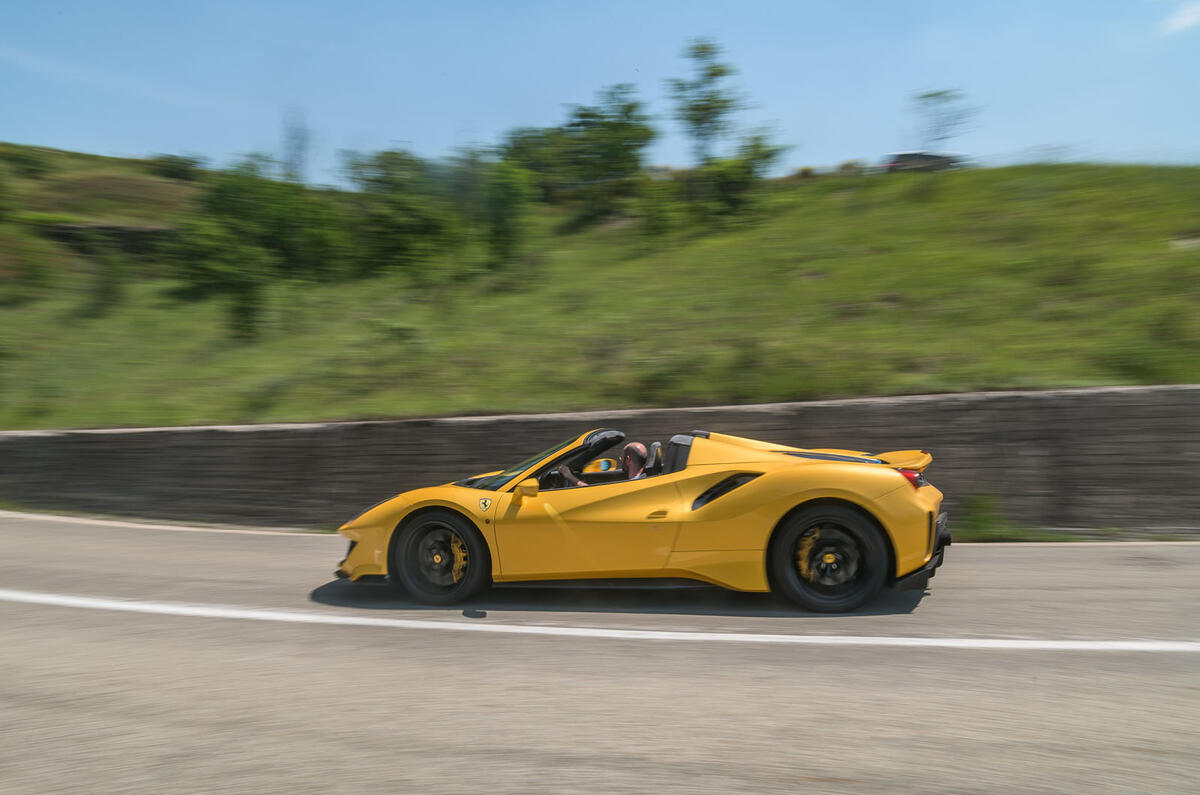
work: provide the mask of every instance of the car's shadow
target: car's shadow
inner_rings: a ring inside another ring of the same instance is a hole
[[[345,580],[333,580],[313,590],[310,595],[311,600],[327,605],[370,610],[412,610],[458,612],[469,618],[485,618],[489,610],[509,612],[560,612],[697,615],[794,618],[815,618],[829,615],[806,612],[770,594],[735,592],[701,584],[641,586],[621,583],[601,586],[583,584],[495,586],[480,596],[455,606],[441,607],[420,603],[384,582],[351,583]],[[907,614],[913,612],[924,596],[924,590],[888,591],[849,615],[868,616]]]

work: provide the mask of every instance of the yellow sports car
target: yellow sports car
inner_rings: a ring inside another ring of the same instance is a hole
[[[887,586],[923,588],[941,562],[950,539],[940,493],[922,475],[933,456],[920,449],[872,454],[848,450],[804,449],[704,431],[675,435],[665,444],[627,443],[620,430],[598,429],[583,433],[502,471],[482,474],[449,484],[405,492],[376,505],[338,529],[351,545],[336,574],[353,580],[384,575],[423,602],[448,605],[475,595],[493,582],[635,578],[687,578],[746,592],[775,592],[813,611],[838,612],[855,609]],[[604,457],[611,450],[619,451],[619,459]]]

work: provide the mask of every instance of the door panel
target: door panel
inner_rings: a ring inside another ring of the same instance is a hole
[[[675,475],[665,475],[631,481],[544,491],[534,497],[516,498],[512,493],[502,494],[496,516],[496,534],[503,577],[537,577],[576,574],[600,576],[622,576],[662,570],[672,549],[678,526],[679,501]]]

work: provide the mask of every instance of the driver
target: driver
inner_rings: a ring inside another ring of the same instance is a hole
[[[625,445],[622,452],[622,461],[629,480],[646,477],[645,468],[648,456],[647,448],[641,442],[630,442]],[[566,482],[573,486],[585,486],[590,485],[574,474],[565,463],[556,469]]]

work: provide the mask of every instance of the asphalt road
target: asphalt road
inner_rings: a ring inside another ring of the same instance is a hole
[[[890,594],[857,615],[816,616],[790,610],[769,597],[706,589],[502,589],[454,610],[419,607],[380,585],[350,586],[329,576],[345,544],[330,536],[147,529],[0,513],[0,792],[105,792],[656,792],[1198,792],[1200,781],[1200,544],[955,545],[927,593]],[[1111,641],[1140,641],[1133,651],[1109,651]],[[1079,641],[1071,648],[1020,641]],[[970,640],[966,648],[946,648],[947,640]]]

